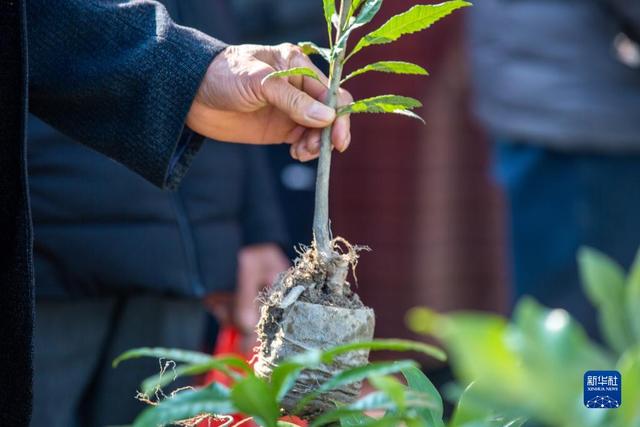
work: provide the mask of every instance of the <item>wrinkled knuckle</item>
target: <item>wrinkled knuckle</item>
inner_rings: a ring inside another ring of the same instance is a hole
[[[305,107],[306,101],[304,94],[300,92],[297,92],[297,93],[291,96],[290,99],[290,104],[291,111],[297,114],[302,115]]]

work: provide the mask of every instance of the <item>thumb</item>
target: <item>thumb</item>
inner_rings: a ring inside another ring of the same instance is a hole
[[[286,79],[280,78],[270,78],[263,83],[263,94],[268,103],[273,105],[288,115],[294,121],[300,125],[312,128],[323,128],[328,126],[335,120],[336,114],[335,110],[318,101],[303,91],[298,89],[289,83]]]

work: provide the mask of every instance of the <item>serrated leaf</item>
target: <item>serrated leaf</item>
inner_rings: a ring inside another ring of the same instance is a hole
[[[264,426],[269,427],[276,427],[280,412],[279,407],[272,390],[266,382],[252,375],[250,375],[245,378],[237,382],[231,389],[231,399],[235,407],[243,413],[252,416]]]
[[[442,3],[431,5],[417,5],[405,12],[391,18],[378,29],[364,36],[357,44],[350,55],[352,55],[367,46],[390,43],[405,35],[424,30],[459,8],[470,6],[471,3],[461,0],[453,0]]]
[[[262,83],[263,84],[269,79],[274,78],[278,78],[296,76],[303,76],[312,78],[316,80],[321,81],[315,72],[311,69],[307,67],[296,67],[285,70],[275,71],[263,78]]]
[[[403,115],[420,120],[424,123],[424,120],[409,110],[415,108],[423,106],[419,101],[413,98],[395,95],[383,95],[356,101],[341,108],[338,112],[339,115],[357,113],[390,113]]]
[[[428,75],[428,72],[422,67],[416,64],[402,61],[380,61],[366,66],[351,73],[341,81],[343,83],[357,76],[371,71],[397,74],[420,75]]]
[[[229,399],[229,392],[227,388],[221,385],[215,383],[201,389],[187,390],[177,393],[172,397],[164,400],[156,406],[151,407],[142,412],[133,423],[133,427],[156,427],[162,425],[167,425],[177,421],[188,419],[202,414],[223,415],[227,415],[234,414],[237,410]]]
[[[339,114],[364,113],[390,113],[399,110],[403,110],[417,108],[422,106],[421,102],[413,98],[395,95],[383,95],[355,101],[343,107],[339,110]]]
[[[308,41],[298,43],[298,45],[306,55],[311,55],[315,54],[319,55],[329,63],[331,59],[331,49],[327,48],[318,47],[315,43]]]
[[[323,9],[327,27],[327,29],[330,45],[332,44],[332,20],[336,10],[335,4],[335,0],[323,0]]]

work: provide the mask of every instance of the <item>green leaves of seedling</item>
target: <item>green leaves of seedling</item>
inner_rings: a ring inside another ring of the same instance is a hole
[[[428,75],[427,70],[420,66],[412,63],[401,61],[380,61],[366,66],[351,73],[341,81],[343,83],[357,76],[371,71],[397,74],[420,75]]]
[[[298,43],[298,45],[306,55],[319,55],[328,62],[331,62],[331,49],[319,47],[315,43],[308,41]]]
[[[451,13],[457,9],[471,5],[471,3],[460,0],[453,0],[448,2],[432,5],[417,5],[405,12],[391,18],[386,23],[376,30],[368,34],[357,43],[350,56],[356,53],[367,46],[390,43],[398,39],[404,35],[414,33],[426,29],[438,21]]]
[[[404,115],[424,122],[424,120],[409,110],[423,106],[421,102],[413,98],[395,95],[383,95],[356,101],[341,108],[338,112],[339,115],[345,114],[362,113],[391,113]]]
[[[324,15],[327,27],[327,29],[330,45],[334,44],[333,43],[332,38],[332,23],[333,17],[336,11],[335,0],[323,0],[323,5]]]
[[[246,377],[235,384],[231,392],[231,399],[234,405],[243,413],[252,416],[262,425],[268,427],[276,427],[280,412],[278,403],[269,385],[252,374]]]
[[[295,67],[285,70],[275,71],[269,74],[263,78],[262,83],[263,84],[268,80],[272,78],[278,78],[296,76],[303,76],[312,78],[316,80],[321,81],[318,75],[312,69],[305,67]]]

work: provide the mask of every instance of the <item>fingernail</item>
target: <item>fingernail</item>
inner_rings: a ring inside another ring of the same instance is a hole
[[[348,137],[345,141],[341,146],[339,150],[341,153],[345,151],[346,151],[350,144],[351,140],[351,135],[350,133]]]
[[[331,108],[321,103],[315,102],[310,107],[307,112],[307,116],[313,120],[323,122],[331,122],[335,117],[335,111]]]

